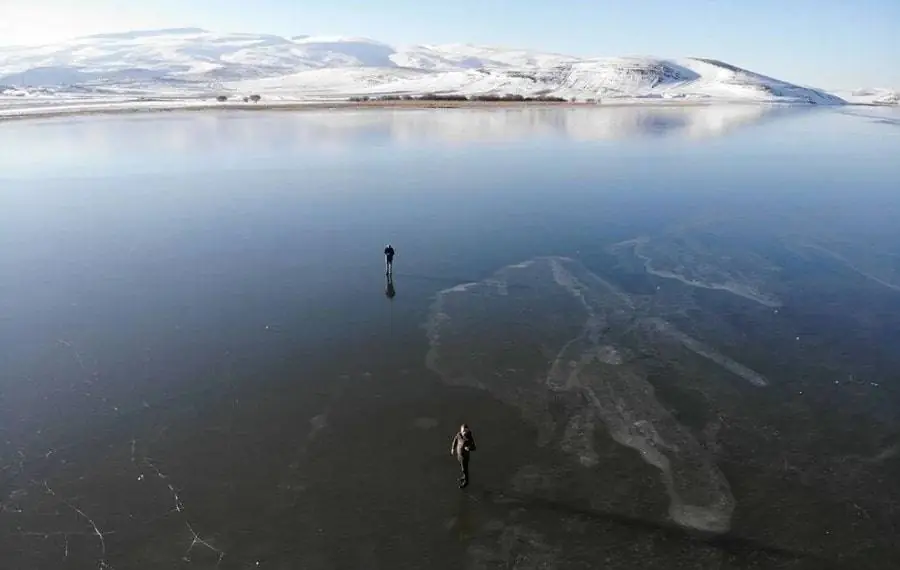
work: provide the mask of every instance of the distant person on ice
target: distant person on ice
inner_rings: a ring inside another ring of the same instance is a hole
[[[386,273],[391,275],[392,269],[393,260],[395,253],[394,249],[389,243],[384,250],[384,252],[386,263]]]
[[[460,465],[461,471],[461,475],[458,481],[460,488],[466,487],[469,482],[469,453],[476,450],[475,440],[472,432],[466,424],[462,424],[459,431],[452,440],[450,454],[455,456]]]

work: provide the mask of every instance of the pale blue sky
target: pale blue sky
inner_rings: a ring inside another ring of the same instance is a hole
[[[900,0],[514,0],[321,0],[153,0],[149,1],[83,0],[0,0],[0,43],[41,43],[84,34],[150,28],[195,26],[222,32],[264,32],[282,35],[329,34],[364,36],[394,44],[463,42],[520,47],[579,55],[616,55],[699,56],[712,57],[781,79],[828,88],[900,87]]]

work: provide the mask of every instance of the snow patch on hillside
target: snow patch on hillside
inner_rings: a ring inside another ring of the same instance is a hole
[[[879,88],[869,88],[867,89],[861,89],[845,92],[838,92],[837,94],[850,103],[876,105],[900,105],[900,88],[893,89]]]

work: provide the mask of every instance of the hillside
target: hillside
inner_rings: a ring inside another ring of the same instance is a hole
[[[243,96],[255,92],[270,100],[342,99],[353,96],[444,94],[550,96],[570,98],[632,101],[661,99],[816,104],[842,104],[845,100],[820,90],[799,86],[710,59],[694,58],[664,59],[647,57],[583,58],[521,50],[465,45],[425,45],[397,47],[364,38],[300,36],[291,38],[260,34],[223,34],[192,28],[95,35],[52,45],[0,48],[0,105],[79,100],[115,100],[138,97],[196,98],[216,95]]]
[[[835,93],[847,102],[854,103],[872,105],[883,105],[887,106],[894,105],[900,105],[900,89],[870,88],[851,91],[845,93],[843,92]]]

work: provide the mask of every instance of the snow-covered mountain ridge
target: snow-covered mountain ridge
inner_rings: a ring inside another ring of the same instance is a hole
[[[0,48],[0,93],[2,98],[85,98],[127,96],[195,97],[199,96],[260,94],[268,100],[344,99],[353,96],[444,94],[550,96],[578,99],[623,100],[659,99],[816,104],[844,104],[844,99],[819,89],[792,84],[711,59],[634,57],[586,58],[521,50],[467,45],[424,45],[397,47],[365,38],[299,36],[291,38],[264,34],[216,33],[194,28],[94,35],[51,45]]]

